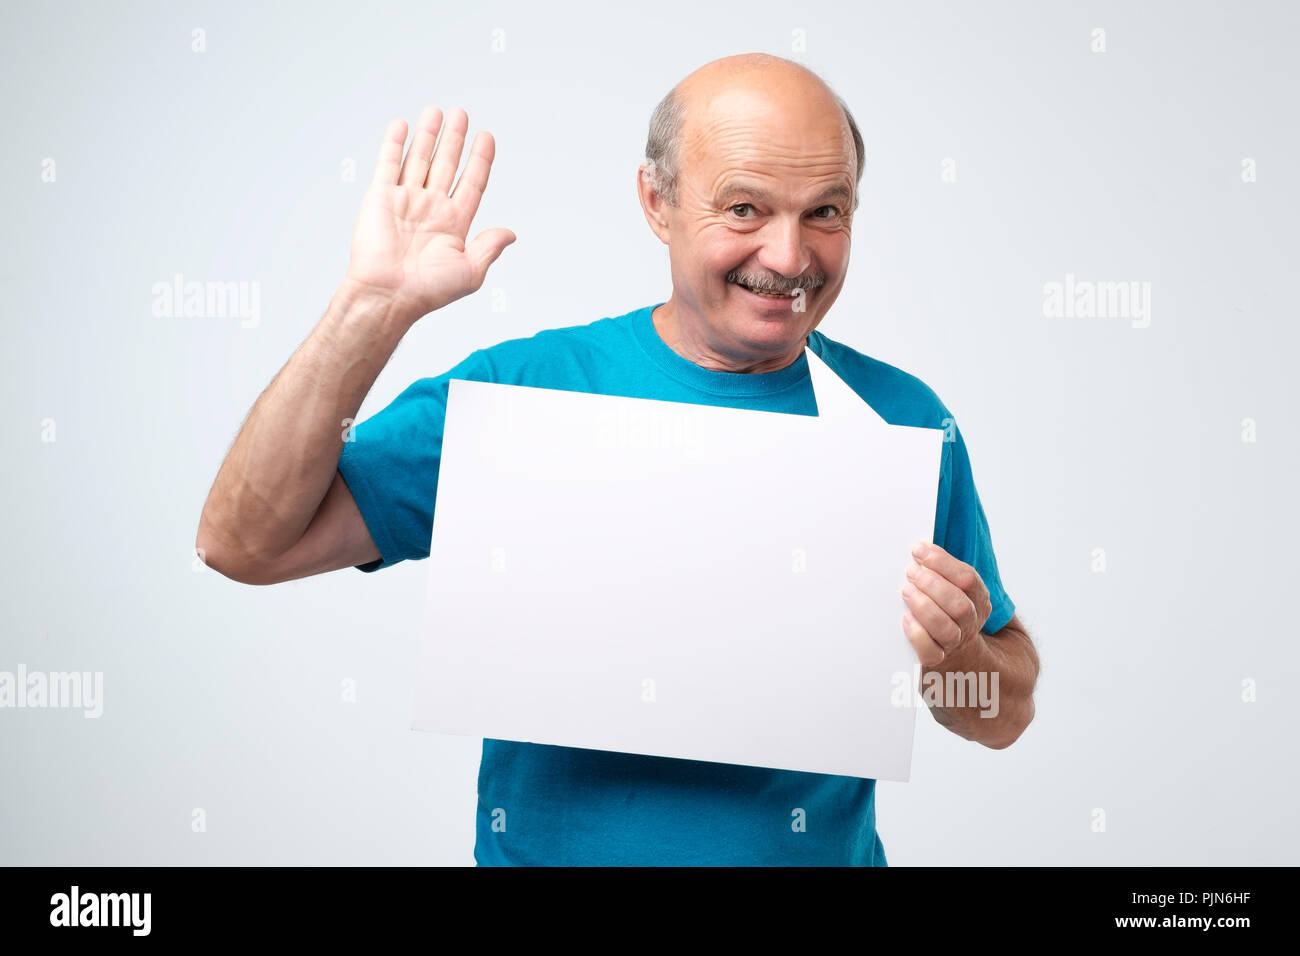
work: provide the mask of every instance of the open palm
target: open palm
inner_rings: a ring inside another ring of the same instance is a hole
[[[487,182],[496,147],[491,133],[480,132],[473,142],[465,168],[452,190],[468,127],[467,113],[456,107],[444,118],[440,109],[428,106],[421,115],[404,162],[402,154],[408,128],[401,119],[390,122],[381,147],[374,176],[363,201],[352,240],[348,280],[380,291],[418,318],[481,288],[488,268],[516,237],[509,229],[486,229],[467,244],[466,237]]]

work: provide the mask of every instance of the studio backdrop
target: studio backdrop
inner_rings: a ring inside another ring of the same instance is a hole
[[[879,784],[876,822],[891,864],[1279,864],[1297,862],[1294,686],[1300,675],[1294,620],[1296,306],[1287,291],[1300,255],[1297,239],[1296,7],[1281,3],[752,3],[739,7],[664,0],[654,5],[490,3],[9,3],[0,14],[2,405],[0,675],[83,675],[81,699],[0,708],[0,864],[472,864],[480,741],[410,730],[427,570],[417,561],[369,575],[350,569],[269,588],[240,585],[205,567],[193,552],[200,507],[251,404],[320,318],[347,265],[350,234],[386,122],[432,104],[462,107],[498,144],[491,182],[473,229],[502,225],[517,233],[479,292],[423,319],[399,346],[359,413],[372,416],[414,380],[443,373],[478,348],[659,303],[671,292],[666,250],[648,230],[634,190],[652,108],[680,77],[718,56],[757,50],[814,68],[854,110],[868,154],[848,276],[822,333],[924,379],[961,424],[1006,588],[1042,657],[1035,721],[1011,748],[996,751],[958,738],[919,713],[911,781]],[[197,282],[224,290],[195,310],[169,291]]]

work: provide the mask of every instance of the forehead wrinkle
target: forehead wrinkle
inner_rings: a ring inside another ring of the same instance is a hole
[[[839,179],[848,187],[853,181],[851,167],[838,155],[811,156],[805,152],[792,152],[776,158],[769,155],[757,157],[747,154],[710,156],[715,165],[711,176],[707,168],[700,170],[710,192],[716,193],[733,181],[753,180],[770,182],[771,186],[759,186],[777,192],[789,192],[789,173],[797,174],[800,185],[821,180]]]
[[[704,124],[686,136],[687,154],[696,160],[707,159],[737,153],[760,151],[765,158],[772,157],[779,161],[816,163],[821,162],[833,162],[846,167],[850,165],[845,154],[844,143],[841,136],[799,137],[793,145],[781,142],[768,124],[746,123],[723,119]]]
[[[728,206],[731,199],[741,196],[753,197],[761,202],[771,202],[778,190],[771,190],[755,182],[742,178],[732,179],[724,176],[721,182],[717,184],[713,194],[715,206]],[[801,204],[810,206],[834,199],[838,199],[846,203],[852,201],[853,195],[851,187],[842,182],[833,182],[819,188],[814,185],[808,188],[809,193],[816,189],[815,195]],[[814,180],[819,177],[809,177]]]
[[[839,156],[812,157],[807,154],[785,157],[773,162],[766,158],[755,160],[752,156],[743,154],[738,156],[723,156],[715,157],[716,166],[710,177],[706,174],[711,190],[716,192],[729,182],[750,180],[770,182],[776,191],[786,191],[786,173],[797,172],[800,184],[820,180],[839,180],[851,186],[853,179],[851,167]]]
[[[797,177],[800,186],[819,180],[838,179],[851,189],[853,182],[853,165],[849,162],[841,143],[827,143],[811,148],[807,145],[791,146],[763,141],[759,126],[729,124],[712,138],[705,135],[692,137],[688,151],[689,161],[682,180],[699,182],[703,196],[714,198],[729,180],[747,179],[771,182],[769,192],[789,193],[787,180]]]

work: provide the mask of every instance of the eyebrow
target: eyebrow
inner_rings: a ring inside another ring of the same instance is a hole
[[[771,204],[773,200],[771,194],[760,187],[742,182],[736,182],[723,187],[715,196],[715,203],[719,208],[734,204],[730,200],[740,195],[751,197],[761,202]],[[811,208],[818,208],[828,200],[835,199],[847,205],[852,199],[852,194],[848,187],[838,183],[822,191],[813,201]]]

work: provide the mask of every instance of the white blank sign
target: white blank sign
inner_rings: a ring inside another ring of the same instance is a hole
[[[901,781],[909,776],[914,728],[914,688],[909,684],[916,658],[901,629],[901,588],[912,544],[933,534],[943,432],[887,424],[810,349],[805,349],[819,415],[807,416],[459,380],[450,382],[430,553],[428,596],[412,728],[443,733]]]

